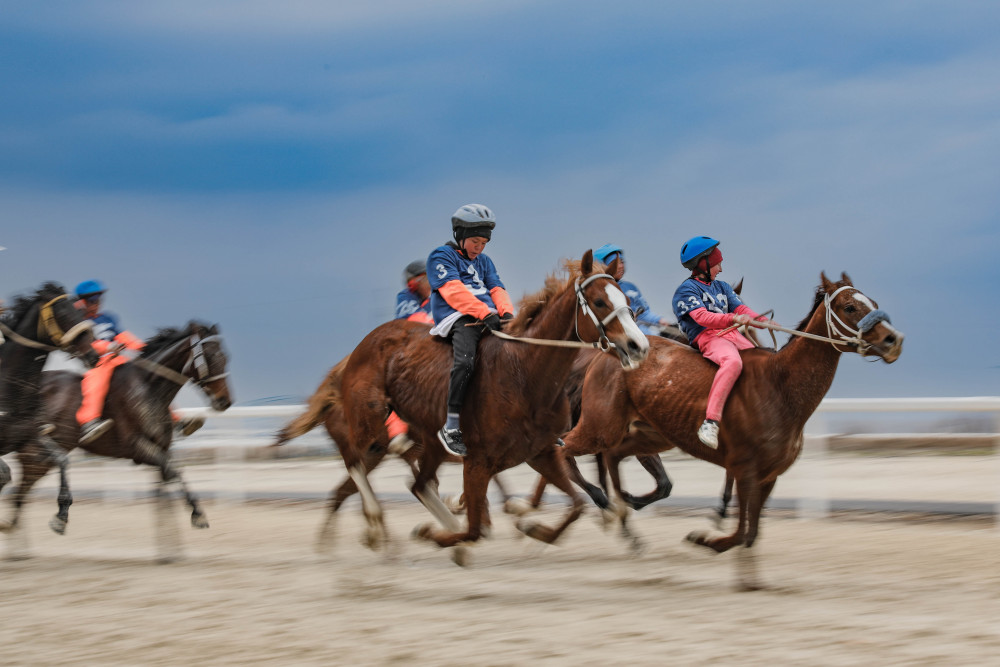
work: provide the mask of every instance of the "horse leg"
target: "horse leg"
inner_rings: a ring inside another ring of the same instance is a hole
[[[519,530],[530,537],[549,544],[554,543],[568,527],[572,523],[582,514],[584,505],[583,499],[573,487],[568,476],[561,453],[556,451],[555,447],[548,447],[527,462],[531,467],[570,497],[571,501],[571,507],[561,524],[553,528],[544,525],[540,523],[522,520],[518,522],[517,526]]]
[[[0,457],[0,491],[5,486],[12,481],[12,472],[8,464]],[[0,532],[9,532],[16,524],[17,516],[19,513],[19,508],[16,507],[14,517],[10,520],[0,520]]]
[[[694,531],[687,536],[688,541],[711,548],[719,553],[726,551],[735,546],[744,544],[746,540],[748,520],[754,507],[759,517],[761,485],[757,478],[755,470],[744,471],[736,480],[739,506],[739,519],[737,527],[731,535],[719,536],[713,536],[703,531]]]
[[[728,510],[728,506],[731,501],[734,483],[733,475],[727,471],[725,479],[724,486],[719,505],[714,514],[713,521],[717,529],[721,530],[723,526],[723,521],[727,518]]]
[[[13,513],[9,521],[0,521],[0,531],[11,533],[7,558],[11,560],[20,560],[28,557],[27,533],[22,529],[19,530],[21,516],[28,496],[35,483],[45,475],[51,467],[51,463],[36,444],[18,452],[18,458],[21,470],[21,479],[12,492]],[[8,474],[11,469],[7,468]]]
[[[335,519],[340,508],[346,499],[358,492],[358,488],[352,478],[348,477],[332,492],[326,520],[321,528],[317,541],[316,548],[321,553],[329,550],[332,546],[335,535]]]
[[[176,482],[180,487],[187,503],[191,509],[191,525],[196,528],[209,528],[209,523],[205,514],[201,507],[199,497],[191,491],[179,469],[174,466],[169,451],[161,449],[144,437],[140,439],[140,444],[136,449],[135,461],[158,467],[162,483],[165,486]],[[166,488],[158,489],[157,493],[166,493]]]
[[[58,466],[60,475],[60,487],[58,497],[58,511],[49,522],[50,528],[58,534],[64,535],[68,519],[68,510],[73,501],[68,482],[68,458],[66,454],[47,434],[38,439],[48,461]]]
[[[563,455],[566,463],[569,478],[588,494],[596,505],[603,510],[608,510],[610,506],[610,502],[606,494],[599,486],[592,484],[587,480],[583,476],[579,469],[574,456],[567,453]],[[554,484],[555,480],[548,480]]]
[[[672,483],[664,468],[661,459],[657,454],[651,455],[641,455],[636,457],[645,470],[652,476],[656,484],[655,490],[647,495],[636,497],[623,491],[620,495],[636,512],[653,503],[668,497],[672,490]]]
[[[435,529],[429,525],[420,526],[415,532],[413,536],[435,542],[442,547],[452,547],[464,542],[475,542],[483,536],[482,528],[484,516],[486,516],[486,493],[492,474],[484,466],[478,466],[466,461],[464,466],[463,479],[467,509],[466,513],[468,524],[467,530],[462,532],[460,528],[448,529],[448,524],[442,522],[446,527],[445,531]],[[434,496],[437,494],[426,494],[422,491],[414,491],[423,503],[426,495]],[[457,525],[457,519],[445,508],[451,524]],[[436,514],[429,504],[425,503],[432,512]],[[457,564],[463,565],[464,561]]]
[[[384,520],[384,513],[376,495],[370,484],[363,462],[358,461],[349,466],[348,472],[358,489],[362,502],[362,511],[368,525],[363,544],[370,549],[376,550],[388,542],[388,535]]]
[[[761,484],[756,503],[748,508],[748,524],[746,536],[743,547],[737,551],[737,563],[739,586],[741,590],[748,591],[759,590],[764,587],[760,582],[755,552],[750,549],[755,542],[758,534],[760,513],[776,482],[772,481]]]

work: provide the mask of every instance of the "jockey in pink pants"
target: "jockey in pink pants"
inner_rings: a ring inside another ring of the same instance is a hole
[[[722,270],[721,264],[723,260],[718,241],[709,237],[698,236],[685,243],[681,251],[681,263],[693,273],[680,285],[674,295],[673,306],[680,327],[696,349],[719,366],[710,389],[705,420],[696,432],[702,444],[717,449],[719,425],[727,398],[742,370],[740,350],[753,347],[752,343],[735,328],[723,334],[721,331],[733,325],[744,325],[767,319],[743,304],[729,284],[716,278]]]

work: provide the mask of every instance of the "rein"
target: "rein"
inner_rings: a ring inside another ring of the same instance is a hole
[[[517,337],[498,331],[492,331],[493,335],[505,340],[543,346],[571,348],[591,348],[608,351],[616,347],[605,334],[605,326],[616,317],[620,317],[622,312],[630,312],[627,304],[615,309],[602,320],[598,319],[583,294],[583,289],[596,279],[603,278],[614,279],[611,275],[601,273],[592,275],[583,280],[577,278],[574,287],[579,307],[574,312],[574,331],[577,337],[578,341],[570,341],[532,338],[528,337]],[[590,317],[599,332],[600,337],[598,341],[592,342],[583,341],[579,331],[579,315],[581,311]]]
[[[224,373],[213,376],[208,376],[209,368],[205,358],[203,343],[216,340],[220,337],[215,335],[202,338],[193,333],[190,337],[191,341],[191,355],[183,368],[183,372],[178,372],[164,365],[142,357],[131,358],[130,362],[152,373],[182,386],[191,380],[201,386],[210,382],[227,377],[229,373]],[[193,367],[197,377],[191,377],[185,373]],[[186,340],[182,339],[173,345],[179,345]]]
[[[801,337],[829,343],[836,349],[836,345],[851,345],[858,348],[858,353],[864,357],[871,345],[861,338],[861,334],[865,333],[881,322],[891,322],[887,313],[878,309],[873,310],[864,316],[858,324],[858,329],[854,329],[841,320],[832,310],[832,300],[841,292],[847,289],[854,289],[860,293],[854,286],[847,285],[839,288],[832,293],[824,295],[825,318],[828,336],[824,336],[787,328],[768,321],[752,321],[750,326],[782,332]],[[739,326],[734,325],[722,330],[717,335],[721,335]]]

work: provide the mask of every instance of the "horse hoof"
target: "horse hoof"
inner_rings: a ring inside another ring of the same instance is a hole
[[[468,548],[457,546],[453,548],[451,556],[453,562],[460,567],[466,567],[468,563]]]
[[[511,515],[518,516],[524,516],[530,513],[535,509],[527,499],[521,498],[509,498],[504,504],[504,512]]]
[[[63,520],[58,517],[53,517],[49,523],[49,527],[56,533],[60,535],[64,535],[65,533],[67,522]]]
[[[415,527],[411,533],[411,537],[414,539],[428,540],[432,539],[433,527],[430,523],[422,524]]]
[[[8,521],[4,520],[0,520],[0,533],[7,533],[11,531],[14,527],[12,523]]]
[[[204,514],[192,514],[191,521],[192,527],[200,529],[205,529],[209,528],[209,523],[207,519]]]

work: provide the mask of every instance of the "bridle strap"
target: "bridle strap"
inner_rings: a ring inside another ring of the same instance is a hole
[[[591,275],[585,279],[578,278],[575,284],[575,290],[579,306],[575,312],[574,323],[575,334],[580,341],[606,351],[615,348],[607,336],[605,329],[606,325],[624,312],[628,312],[631,317],[631,312],[627,304],[614,309],[602,320],[598,319],[583,293],[585,287],[597,279],[604,278],[615,281],[614,277],[605,273]],[[599,341],[592,343],[588,343],[583,340],[579,332],[579,315],[580,311],[589,316],[599,333]]]
[[[153,373],[182,386],[189,381],[193,381],[201,387],[210,382],[227,377],[229,373],[224,373],[213,376],[208,376],[209,368],[205,358],[202,342],[217,340],[219,336],[215,335],[202,338],[196,334],[192,334],[189,339],[183,339],[174,344],[179,345],[187,340],[191,340],[191,355],[185,364],[182,372],[178,372],[168,367],[141,356],[131,360],[131,362]],[[187,374],[193,365],[195,372],[195,378]]]
[[[43,304],[39,311],[38,334],[39,338],[47,336],[59,349],[63,349],[79,336],[82,332],[91,329],[94,324],[89,320],[84,320],[74,325],[67,331],[63,331],[56,320],[53,305],[69,297],[65,293]]]

